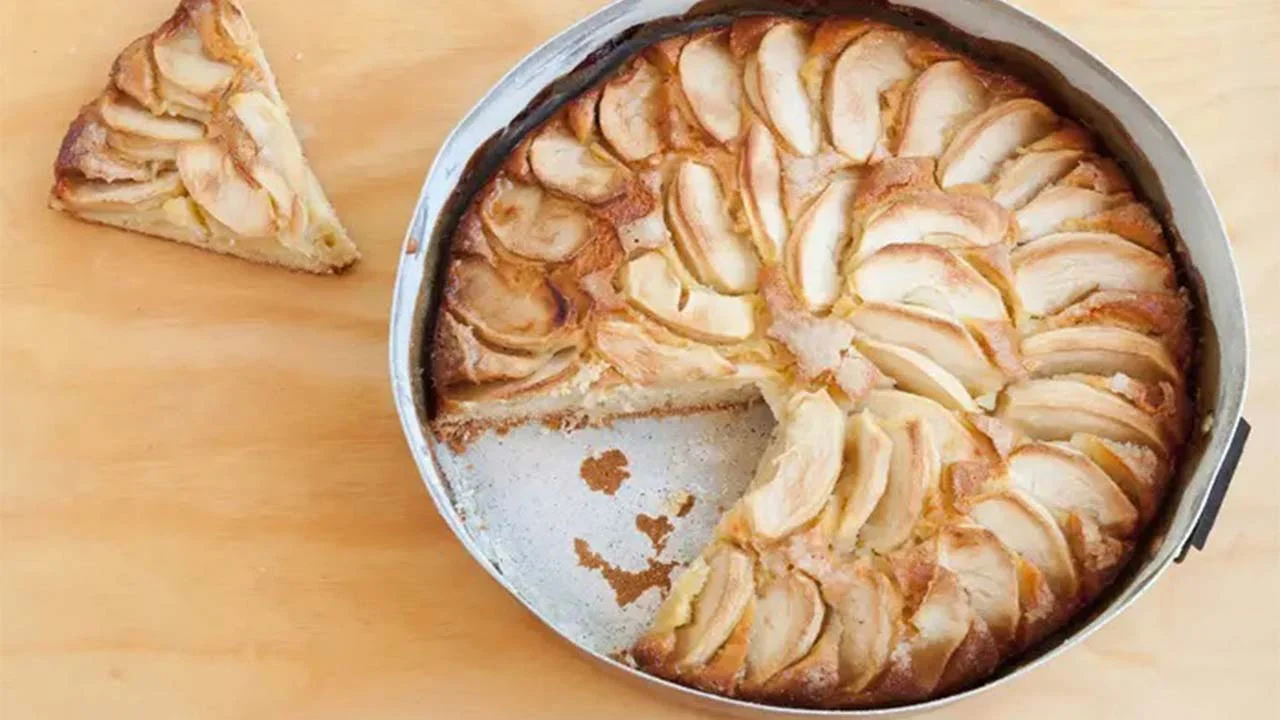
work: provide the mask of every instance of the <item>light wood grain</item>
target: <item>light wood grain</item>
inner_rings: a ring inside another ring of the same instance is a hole
[[[528,50],[596,7],[598,0],[549,0],[523,5],[443,0],[247,1],[319,175],[366,256],[353,274],[335,279],[303,277],[71,221],[44,208],[51,163],[67,120],[100,86],[115,52],[167,15],[173,0],[47,0],[0,5],[0,465],[3,505],[0,557],[0,715],[7,720],[58,718],[205,718],[614,717],[687,718],[691,713],[595,666],[537,623],[473,564],[436,515],[402,441],[386,380],[385,327],[400,241],[425,170],[444,134],[488,86]],[[1201,165],[1227,220],[1249,300],[1254,380],[1246,409],[1256,429],[1208,549],[1173,570],[1126,614],[1073,652],[1013,684],[934,715],[941,718],[1271,717],[1280,700],[1280,442],[1280,239],[1280,5],[1274,0],[1029,0],[1022,3],[1100,54],[1146,95],[1179,131]]]

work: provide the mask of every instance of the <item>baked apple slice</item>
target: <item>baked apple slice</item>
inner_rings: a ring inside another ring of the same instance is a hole
[[[158,73],[191,95],[199,98],[209,104],[229,88],[236,75],[234,69],[209,57],[204,51],[205,41],[194,22],[177,24],[164,28],[153,38],[152,53]]]
[[[944,188],[965,184],[985,182],[994,175],[999,165],[1014,155],[1018,149],[1047,135],[1058,124],[1058,118],[1052,110],[1039,101],[1028,98],[1017,98],[996,104],[974,117],[960,129],[939,160],[938,169],[939,184]]]
[[[544,186],[567,196],[592,204],[603,204],[626,193],[633,180],[625,166],[596,152],[573,136],[567,128],[557,123],[552,123],[537,134],[529,147],[529,163],[533,173]]]
[[[80,169],[88,177],[99,177],[108,182],[127,179],[141,181],[150,177],[150,170],[144,167],[146,163],[161,163],[170,164],[175,162],[179,143],[152,140],[127,132],[107,130],[102,135],[108,152],[96,153],[85,153],[81,158],[91,163],[100,161],[107,164],[99,171],[89,167]]]
[[[838,58],[828,74],[824,95],[827,122],[833,147],[857,163],[866,163],[884,136],[881,118],[881,94],[895,84],[910,79],[916,71],[906,57],[910,40],[904,33],[886,29],[868,32],[850,44]]]
[[[526,351],[543,351],[561,343],[575,321],[571,307],[564,297],[548,280],[541,268],[509,266],[505,265],[500,269],[481,258],[467,256],[454,261],[450,268],[444,294],[448,307],[475,330],[482,339],[497,346]]]
[[[1042,332],[1025,338],[1021,345],[1021,352],[1032,375],[1041,377],[1075,373],[1106,375],[1122,373],[1144,381],[1181,383],[1181,375],[1174,359],[1161,341],[1131,330],[1115,327],[1083,325]]]
[[[886,487],[879,501],[863,526],[859,537],[864,546],[876,552],[886,552],[897,547],[907,540],[921,514],[926,494],[937,485],[940,466],[938,451],[929,425],[923,420],[915,418],[902,422],[888,421],[882,426],[893,444]]]
[[[724,548],[729,546],[720,545],[699,556],[682,569],[673,582],[670,590],[657,612],[648,630],[633,645],[630,652],[639,666],[647,671],[669,677],[675,673],[671,662],[676,646],[676,631],[692,622],[694,603],[707,584],[710,573],[710,566],[706,558],[717,548]]]
[[[868,302],[858,306],[847,318],[856,329],[868,338],[905,347],[923,354],[955,376],[973,396],[980,396],[999,389],[1005,384],[1006,375],[990,361],[984,351],[965,327],[946,315],[930,309],[897,303]]]
[[[1161,488],[1167,471],[1161,459],[1148,447],[1131,443],[1118,442],[1094,435],[1079,433],[1071,437],[1070,442],[1073,447],[1086,455],[1105,472],[1136,506],[1143,522],[1153,516],[1156,510]]]
[[[650,251],[636,257],[623,266],[619,278],[623,294],[638,308],[648,315],[679,333],[700,341],[714,343],[729,343],[745,340],[753,335],[755,327],[755,307],[748,297],[722,295],[701,287],[686,288],[666,257],[657,251]]]
[[[929,425],[931,437],[935,441],[941,462],[948,465],[953,463],[986,459],[988,454],[977,437],[959,418],[956,414],[935,401],[922,396],[898,390],[876,389],[867,394],[861,406],[870,411],[879,419],[886,422],[902,422],[911,418],[921,418]]]
[[[889,245],[908,243],[922,243],[951,247],[984,247],[1001,243],[1011,235],[1011,218],[1007,211],[986,198],[942,192],[909,193],[891,200],[872,211],[863,222],[854,257],[859,261]]]
[[[785,669],[805,657],[814,645],[823,626],[826,610],[816,583],[803,573],[793,571],[772,580],[761,588],[756,600],[757,621],[753,624],[748,645],[746,670],[741,691],[747,694],[758,693],[765,684]]]
[[[839,295],[841,286],[839,261],[848,238],[855,183],[851,180],[837,179],[818,197],[796,224],[787,242],[785,250],[786,266],[791,283],[809,309],[820,312],[829,309]]]
[[[602,231],[595,220],[578,204],[548,194],[541,187],[515,182],[504,176],[499,176],[480,202],[480,215],[485,227],[500,246],[515,255],[533,260],[547,262],[562,262],[571,258],[590,240]]]
[[[779,673],[763,686],[755,696],[769,702],[791,707],[812,707],[824,701],[838,685],[840,677],[840,650],[843,639],[843,624],[836,613],[828,611],[817,639],[808,654]]]
[[[1062,179],[1061,185],[1089,189],[1107,195],[1130,192],[1132,188],[1122,169],[1114,159],[1092,155],[1082,160],[1067,176]]]
[[[844,635],[840,645],[840,685],[837,703],[856,697],[881,675],[902,631],[900,627],[903,602],[901,595],[890,578],[864,561],[841,568],[823,581],[822,592],[841,622]]]
[[[845,415],[825,390],[814,392],[799,392],[789,398],[779,419],[780,424],[758,467],[752,487],[741,500],[748,522],[756,535],[767,540],[778,540],[813,519],[828,501],[840,472],[845,436]]]
[[[102,122],[111,129],[131,136],[140,140],[146,139],[156,143],[179,143],[197,141],[204,138],[206,132],[204,124],[188,119],[166,115],[155,115],[124,93],[108,89],[98,101],[97,108]]]
[[[720,143],[727,143],[739,137],[743,126],[742,102],[743,96],[742,75],[729,49],[729,31],[721,30],[696,36],[683,46],[678,64],[678,73],[685,96],[694,115],[701,126]]]
[[[927,307],[963,320],[1007,321],[1008,317],[1001,293],[976,270],[949,250],[931,245],[913,244],[899,244],[885,247],[860,263],[852,272],[851,287],[864,301],[905,303]]]
[[[1067,222],[1067,229],[1078,231],[1088,231],[1113,233],[1155,253],[1164,254],[1169,251],[1160,222],[1156,219],[1150,207],[1142,203],[1130,201],[1126,203],[1113,206],[1099,213]]]
[[[735,693],[744,671],[750,633],[755,621],[755,599],[753,595],[724,642],[706,663],[697,668],[686,668],[679,676],[679,680],[695,688],[711,693],[728,696]]]
[[[1064,177],[1076,166],[1084,155],[1083,151],[1071,149],[1040,152],[1028,152],[1017,156],[1003,165],[993,185],[992,196],[995,202],[1009,209],[1016,210],[1023,207],[1046,188]]]
[[[745,551],[726,543],[716,543],[686,567],[677,579],[649,629],[631,648],[631,655],[642,669],[672,679],[678,679],[722,692],[730,692],[733,688],[720,665],[740,664],[745,655],[746,636],[749,629],[743,622],[751,612],[754,601],[754,560]]]
[[[944,152],[947,142],[961,125],[983,109],[987,102],[987,90],[964,61],[948,60],[933,64],[917,77],[906,94],[903,112],[903,124],[895,154],[900,157],[938,157]]]
[[[441,386],[449,386],[461,383],[475,385],[519,379],[529,377],[549,362],[550,354],[525,354],[505,352],[489,346],[482,342],[470,326],[457,320],[452,314],[445,312],[440,314],[436,332],[436,340],[433,362],[437,368],[436,379]]]
[[[848,420],[843,466],[834,492],[840,512],[832,545],[840,552],[849,553],[855,550],[859,532],[877,505],[886,488],[893,445],[891,439],[879,426],[870,412],[864,411]]]
[[[967,596],[969,604],[975,614],[982,619],[997,646],[1005,649],[1015,641],[1020,615],[1017,563],[1012,553],[991,531],[979,526],[967,524],[952,524],[939,533],[938,563],[953,572]]]
[[[855,345],[861,354],[877,366],[884,374],[893,379],[898,387],[911,393],[923,396],[951,409],[975,413],[979,408],[961,382],[945,369],[922,354],[906,347],[864,338],[856,341]]]
[[[733,546],[721,545],[712,552],[707,562],[708,570],[705,582],[693,602],[689,623],[675,629],[675,664],[678,669],[696,668],[707,663],[728,639],[753,597],[753,560],[747,553]]]
[[[813,201],[836,179],[856,179],[857,175],[852,167],[852,162],[846,157],[832,150],[824,148],[812,156],[800,156],[784,152],[780,153],[782,172],[782,192],[784,212],[789,219],[796,220],[808,209]]]
[[[741,155],[739,171],[739,182],[743,205],[752,229],[752,235],[761,258],[767,263],[777,262],[781,255],[788,233],[788,223],[783,204],[782,187],[782,170],[777,147],[771,131],[761,123],[753,122],[748,130]]]
[[[660,93],[663,81],[662,72],[642,57],[634,58],[624,71],[609,80],[602,90],[598,108],[598,120],[602,135],[623,161],[636,162],[649,158],[663,149],[660,129]]]
[[[688,341],[678,344],[659,341],[638,323],[619,319],[604,319],[597,322],[593,329],[594,346],[616,370],[631,382],[643,385],[655,385],[697,381],[732,376],[735,372],[735,366],[709,346]]]
[[[1090,325],[1097,325],[1123,328],[1158,338],[1167,345],[1171,353],[1180,365],[1189,357],[1192,349],[1192,338],[1187,326],[1188,302],[1182,295],[1171,292],[1137,292],[1118,290],[1100,290],[1089,294],[1082,300],[1045,319],[1044,325],[1052,329]]]
[[[1068,601],[1075,597],[1079,581],[1067,541],[1052,515],[1042,506],[1019,490],[1005,490],[990,495],[974,503],[968,513],[970,518],[993,533],[1006,546],[1042,572],[1056,598]]]
[[[949,660],[969,632],[973,615],[964,589],[955,574],[944,566],[936,565],[924,596],[908,620],[913,632],[894,653],[892,657],[897,667],[890,669],[880,691],[891,697],[923,697],[933,692],[941,680]],[[897,668],[901,668],[901,677],[895,677]]]
[[[1073,449],[1055,444],[1039,442],[1025,444],[1013,451],[1008,460],[1014,486],[1035,498],[1045,507],[1062,519],[1075,512],[1087,518],[1112,535],[1127,537],[1136,527],[1138,514],[1132,503],[1107,475],[1085,455]]]
[[[185,189],[179,174],[175,171],[156,174],[154,178],[139,182],[117,182],[86,180],[67,181],[61,188],[62,199],[76,206],[79,212],[108,214],[115,212],[143,211],[162,208],[170,200],[183,199]]]
[[[723,293],[736,294],[753,291],[756,287],[759,261],[748,241],[736,232],[727,211],[726,198],[713,168],[689,160],[680,166],[668,202],[668,219],[682,255],[698,280]]]
[[[819,120],[801,77],[801,70],[807,60],[808,32],[802,24],[794,22],[782,22],[772,27],[762,38],[756,53],[760,98],[770,123],[791,150],[800,155],[808,156],[817,153],[821,143]]]
[[[1078,513],[1070,513],[1062,523],[1063,530],[1076,563],[1081,581],[1081,592],[1086,597],[1094,597],[1115,577],[1129,553],[1130,543],[1108,535],[1090,518]]]
[[[1100,213],[1124,201],[1124,195],[1119,198],[1083,188],[1068,186],[1052,186],[1042,191],[1015,213],[1021,236],[1020,240],[1024,242],[1043,237],[1061,229],[1072,221]]]
[[[1076,433],[1092,434],[1119,442],[1133,442],[1151,447],[1163,454],[1169,452],[1165,432],[1154,418],[1115,394],[1078,379],[1068,378],[1027,379],[1010,385],[1000,395],[995,414],[1004,421],[1032,438],[1049,441],[1068,440]]]
[[[1047,236],[1015,248],[1012,258],[1015,286],[1024,309],[1033,316],[1052,315],[1095,290],[1115,290],[1172,293],[1177,286],[1172,265],[1167,259],[1113,234],[1067,232]]]
[[[575,345],[537,356],[543,362],[535,371],[525,376],[475,385],[456,385],[445,390],[443,394],[447,402],[493,402],[533,395],[573,376],[579,368],[580,350]]]

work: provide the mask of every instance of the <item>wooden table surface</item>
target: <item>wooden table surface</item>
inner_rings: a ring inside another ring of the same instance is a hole
[[[549,0],[525,4],[444,0],[246,0],[320,178],[366,257],[352,274],[314,279],[67,220],[44,207],[59,136],[79,105],[99,89],[115,52],[166,17],[174,0],[6,2],[0,10],[0,454],[3,490],[0,548],[0,716],[7,720],[70,718],[206,718],[615,717],[678,718],[693,714],[590,662],[538,623],[473,563],[436,514],[406,450],[389,393],[385,339],[391,289],[403,232],[427,167],[447,131],[496,79],[528,50],[598,6],[601,0]],[[1253,380],[1245,412],[1256,428],[1208,548],[1172,571],[1128,612],[1080,647],[1015,683],[935,714],[939,718],[998,718],[1270,717],[1280,703],[1280,504],[1275,473],[1280,464],[1280,309],[1280,4],[1273,0],[1021,0],[1023,4],[1098,53],[1154,102],[1185,140],[1207,177],[1231,232],[1251,312]]]

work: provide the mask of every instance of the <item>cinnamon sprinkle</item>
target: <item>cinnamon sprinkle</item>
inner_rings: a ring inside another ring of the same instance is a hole
[[[654,549],[655,556],[660,555],[666,546],[667,536],[674,530],[674,526],[666,515],[651,516],[641,513],[636,516],[635,521],[636,526],[639,531],[649,537]]]
[[[628,460],[625,454],[615,448],[606,451],[597,457],[588,457],[582,463],[580,469],[580,475],[590,489],[612,496],[617,492],[623,481],[630,477],[630,473],[627,469]]]
[[[614,592],[618,606],[623,607],[633,602],[650,588],[659,588],[664,593],[670,589],[672,571],[678,566],[677,562],[659,562],[654,558],[649,558],[647,568],[638,572],[627,571],[612,565],[592,550],[586,541],[580,538],[574,538],[574,549],[578,559],[578,564],[584,568],[599,570]]]

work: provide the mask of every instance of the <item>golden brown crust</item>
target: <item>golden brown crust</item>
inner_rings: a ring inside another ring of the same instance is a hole
[[[970,329],[975,338],[991,360],[1010,380],[1020,379],[1027,374],[1022,361],[1015,330],[1011,324],[995,321],[975,321],[970,324]]]
[[[875,165],[859,180],[855,195],[855,214],[861,215],[889,200],[904,194],[918,193],[937,189],[935,178],[936,162],[931,158],[891,158]]]
[[[644,51],[644,56],[666,74],[675,74],[680,54],[689,37],[683,36],[674,36],[660,41]]]
[[[495,262],[494,252],[486,236],[478,211],[470,211],[462,218],[454,235],[452,250],[457,256],[475,255],[483,258],[491,263]]]
[[[531,133],[520,141],[512,151],[504,165],[504,170],[514,178],[523,182],[532,184],[537,182],[537,178],[533,174],[529,162],[529,150],[535,135]]]
[[[1071,513],[1064,524],[1064,532],[1080,570],[1083,594],[1087,597],[1095,596],[1106,587],[1120,570],[1130,551],[1129,543],[1106,535],[1093,523],[1077,513]]]
[[[596,126],[597,108],[601,93],[601,88],[597,87],[589,90],[571,101],[567,107],[567,120],[571,130],[579,142],[587,142],[595,132]]]
[[[987,676],[997,668],[1007,651],[993,637],[986,624],[979,618],[975,617],[964,639],[951,656],[935,691],[939,694],[949,694],[960,690]]]
[[[70,125],[64,137],[55,162],[55,177],[61,182],[73,175],[96,178],[108,181],[128,180],[143,181],[153,177],[153,172],[144,164],[130,161],[114,152],[108,145],[108,130],[99,119],[96,102],[83,108]],[[61,194],[56,187],[53,194],[56,198]]]
[[[815,30],[809,49],[810,55],[831,60],[851,43],[878,25],[858,18],[841,18],[829,18],[819,22]]]
[[[742,59],[756,50],[764,34],[775,25],[784,19],[776,16],[756,16],[737,20],[731,25],[729,43],[730,51],[736,59]]]
[[[1106,194],[1114,194],[1130,191],[1129,181],[1117,163],[1111,158],[1094,156],[1083,160],[1058,183],[1064,186],[1079,187]]]

